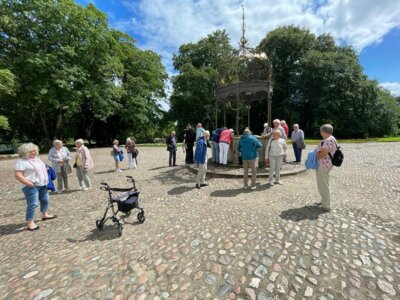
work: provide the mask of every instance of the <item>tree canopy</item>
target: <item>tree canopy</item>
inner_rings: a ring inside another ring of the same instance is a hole
[[[200,40],[196,43],[184,44],[179,49],[179,54],[173,56],[174,66],[180,73],[173,78],[173,92],[170,98],[170,106],[169,117],[177,122],[178,133],[181,133],[186,123],[195,124],[199,122],[203,123],[205,128],[211,127],[215,114],[215,91],[218,85],[219,72],[222,68],[225,61],[232,53],[234,49],[230,44],[229,37],[225,31],[215,31],[215,32]]]
[[[124,33],[109,28],[107,17],[90,3],[86,8],[76,4],[71,0],[39,0],[17,1],[8,0],[0,2],[0,68],[8,69],[15,77],[15,93],[0,98],[1,104],[0,113],[7,117],[13,130],[14,137],[32,140],[40,144],[47,143],[54,138],[69,138],[82,137],[100,144],[109,143],[113,138],[133,135],[140,139],[147,140],[152,138],[162,117],[162,113],[157,100],[164,96],[164,87],[167,75],[159,55],[151,51],[142,51],[135,46],[135,40]]]
[[[400,111],[398,101],[391,94],[380,87],[376,81],[368,79],[364,73],[357,54],[351,47],[338,46],[331,35],[325,34],[317,36],[306,29],[293,26],[283,26],[269,32],[258,45],[257,50],[266,53],[270,59],[273,67],[273,82],[272,117],[286,120],[290,124],[299,123],[309,136],[318,136],[320,126],[325,123],[331,123],[335,129],[335,134],[341,137],[370,137],[397,134],[399,129]],[[178,54],[174,56],[174,66],[180,72],[173,80],[174,91],[170,99],[171,104],[170,119],[178,121],[178,127],[183,128],[185,123],[205,123],[206,127],[212,128],[222,124],[215,124],[214,117],[218,110],[215,106],[215,91],[218,86],[218,80],[234,50],[230,45],[228,35],[223,31],[216,31],[195,43],[185,44],[180,47]],[[266,121],[266,105],[253,102],[251,110],[252,119],[257,119],[252,125],[258,124],[257,128],[250,128],[256,133],[262,130],[261,124]],[[233,118],[229,118],[230,107],[226,107],[228,127],[233,125]],[[241,118],[239,127],[244,128],[247,124],[245,118]]]

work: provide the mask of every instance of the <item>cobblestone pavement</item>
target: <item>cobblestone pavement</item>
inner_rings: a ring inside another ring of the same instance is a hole
[[[78,191],[76,177],[70,174],[72,192],[51,195],[50,212],[58,214],[58,219],[37,223],[42,227],[33,233],[24,230],[25,201],[19,185],[13,177],[14,160],[0,160],[1,187],[0,192],[0,299],[277,299],[400,299],[400,163],[399,159],[400,143],[344,144],[345,162],[341,168],[335,168],[331,173],[331,183],[333,194],[332,212],[324,214],[312,204],[318,200],[314,171],[282,178],[283,186],[266,187],[267,179],[260,179],[256,190],[242,190],[242,179],[210,178],[208,187],[194,189],[195,176],[183,166],[183,152],[178,152],[178,167],[167,167],[168,152],[163,148],[141,148],[138,169],[114,174],[109,149],[91,149],[96,166],[92,173],[93,189],[89,191]],[[98,188],[101,181],[108,181],[112,186],[127,187],[126,174],[133,175],[140,183],[140,201],[146,212],[146,220],[142,225],[137,222],[135,213],[126,219],[122,237],[117,237],[117,228],[108,221],[103,232],[96,229],[95,222],[104,212],[107,201],[106,193]]]

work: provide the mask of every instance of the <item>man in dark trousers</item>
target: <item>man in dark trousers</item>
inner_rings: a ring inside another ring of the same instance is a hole
[[[185,160],[185,164],[192,164],[194,163],[193,158],[193,149],[195,141],[196,134],[191,124],[187,124],[186,127],[186,129],[184,133],[184,150],[186,153]]]
[[[175,131],[171,131],[170,135],[167,137],[166,141],[167,147],[167,151],[169,151],[169,166],[176,166],[176,156],[177,146],[176,133]]]

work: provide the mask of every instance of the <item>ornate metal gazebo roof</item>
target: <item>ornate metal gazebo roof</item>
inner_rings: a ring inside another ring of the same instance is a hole
[[[240,41],[238,50],[236,50],[226,63],[226,67],[221,73],[220,85],[216,92],[217,101],[216,106],[221,102],[225,106],[226,104],[235,103],[236,117],[236,132],[239,132],[239,110],[245,104],[248,111],[248,126],[250,126],[250,111],[251,103],[256,101],[260,102],[266,100],[268,101],[268,124],[271,120],[271,108],[272,84],[272,66],[266,54],[248,46],[248,41],[245,35],[245,23],[244,8],[242,4],[243,13],[242,18],[242,35]],[[225,116],[225,108],[224,111],[224,123],[226,123]]]

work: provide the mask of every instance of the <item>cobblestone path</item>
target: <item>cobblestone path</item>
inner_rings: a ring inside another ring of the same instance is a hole
[[[178,167],[167,167],[168,152],[163,148],[140,148],[139,168],[115,174],[109,149],[91,149],[96,168],[92,172],[93,190],[79,192],[75,175],[69,175],[72,192],[50,195],[50,212],[57,214],[59,218],[45,222],[37,221],[41,228],[35,232],[24,231],[25,201],[19,185],[13,177],[14,160],[0,161],[0,298],[7,299],[267,299],[400,299],[400,143],[344,144],[345,162],[341,168],[335,168],[331,173],[331,185],[333,193],[332,212],[324,213],[312,204],[319,201],[314,171],[310,171],[294,176],[282,177],[283,185],[268,187],[266,178],[258,179],[259,185],[256,190],[242,190],[242,179],[210,178],[208,186],[199,190],[194,188],[195,175],[183,166],[183,153],[178,153]],[[146,212],[146,221],[142,224],[137,223],[135,212],[126,220],[122,236],[118,238],[116,227],[109,221],[102,232],[95,228],[95,220],[101,217],[106,207],[107,195],[98,188],[101,181],[106,181],[112,186],[129,187],[124,175],[133,175],[140,183],[140,201]]]

